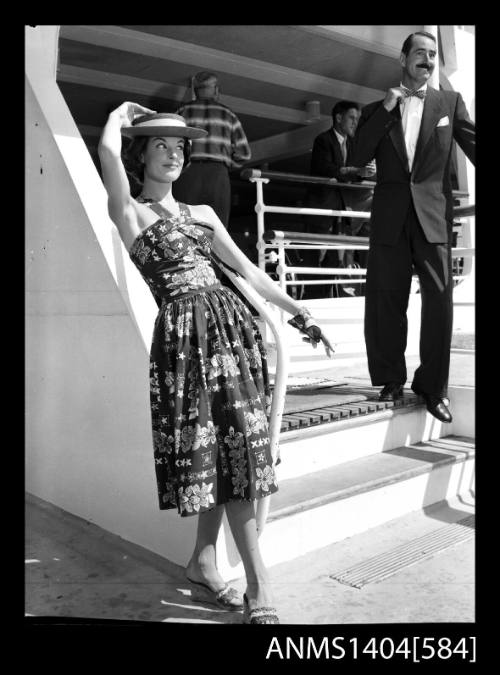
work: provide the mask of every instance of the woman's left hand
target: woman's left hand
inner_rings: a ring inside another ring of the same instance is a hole
[[[326,354],[329,358],[333,358],[334,350],[328,338],[324,335],[319,326],[315,325],[312,325],[304,331],[311,336],[302,338],[303,341],[310,343],[315,350],[320,341],[323,342]]]
[[[302,308],[288,323],[306,335],[302,340],[311,344],[315,349],[320,341],[323,342],[326,354],[330,358],[333,356],[334,350],[329,340],[323,333],[317,322],[312,317],[309,311],[305,308]]]

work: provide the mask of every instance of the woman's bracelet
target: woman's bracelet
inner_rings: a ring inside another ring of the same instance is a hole
[[[301,317],[304,321],[305,322],[311,319],[312,317],[311,313],[308,308],[304,306],[300,306],[299,311],[294,316],[294,318]]]
[[[288,324],[306,334],[315,341],[319,341],[321,334],[321,330],[316,322],[312,317],[310,311],[305,307],[301,307],[298,313],[293,318],[288,321]],[[312,327],[316,327],[316,330],[308,330]]]

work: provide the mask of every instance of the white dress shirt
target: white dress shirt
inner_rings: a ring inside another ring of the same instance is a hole
[[[409,163],[409,169],[412,169],[417,141],[419,134],[424,105],[424,100],[412,95],[411,97],[402,98],[400,101],[401,116],[405,142]],[[418,91],[426,91],[428,84],[424,84]]]

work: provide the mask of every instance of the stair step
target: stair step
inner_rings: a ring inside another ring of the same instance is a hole
[[[378,400],[379,388],[369,387],[361,387],[339,384],[339,385],[320,387],[294,387],[287,391],[284,412],[281,425],[282,434],[292,430],[329,423],[348,418],[369,415],[390,408],[410,408],[422,405],[419,398],[410,390],[405,390],[404,398],[395,402]]]
[[[475,444],[474,439],[464,436],[450,435],[442,438],[412,444],[366,456],[314,472],[281,480],[278,474],[279,490],[271,498],[267,523],[260,537],[262,555],[269,566],[299,557],[378,526],[388,521],[457,497],[467,500],[473,489]],[[235,578],[242,575],[244,571],[233,542],[223,540],[218,549],[218,563],[228,577]]]
[[[273,497],[270,508],[268,524],[282,518],[388,485],[430,472],[440,467],[465,461],[474,456],[475,443],[473,439],[457,436],[447,436],[442,438],[419,443],[373,454],[312,473],[281,481],[279,490]]]

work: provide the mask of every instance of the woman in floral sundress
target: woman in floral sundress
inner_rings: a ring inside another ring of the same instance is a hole
[[[208,600],[233,611],[244,608],[239,594],[225,583],[216,568],[215,547],[224,509],[245,569],[248,584],[244,598],[245,620],[250,623],[277,623],[267,573],[259,551],[254,501],[278,490],[270,449],[267,417],[270,395],[265,352],[256,323],[246,305],[217,279],[212,262],[213,258],[242,274],[262,296],[293,315],[302,328],[314,327],[313,343],[322,340],[329,356],[331,346],[318,327],[299,305],[241,253],[209,205],[188,206],[174,201],[171,187],[189,161],[190,139],[204,136],[207,132],[187,125],[181,116],[156,112],[127,101],[110,114],[100,140],[99,151],[105,188],[108,193],[108,210],[131,257],[159,304],[150,355],[151,408],[155,464],[160,509],[176,508],[181,516],[199,515],[196,544],[186,572],[194,590],[193,598]],[[135,199],[131,196],[127,170],[142,183],[142,193]],[[127,171],[122,159],[121,134],[133,139],[126,153]]]

